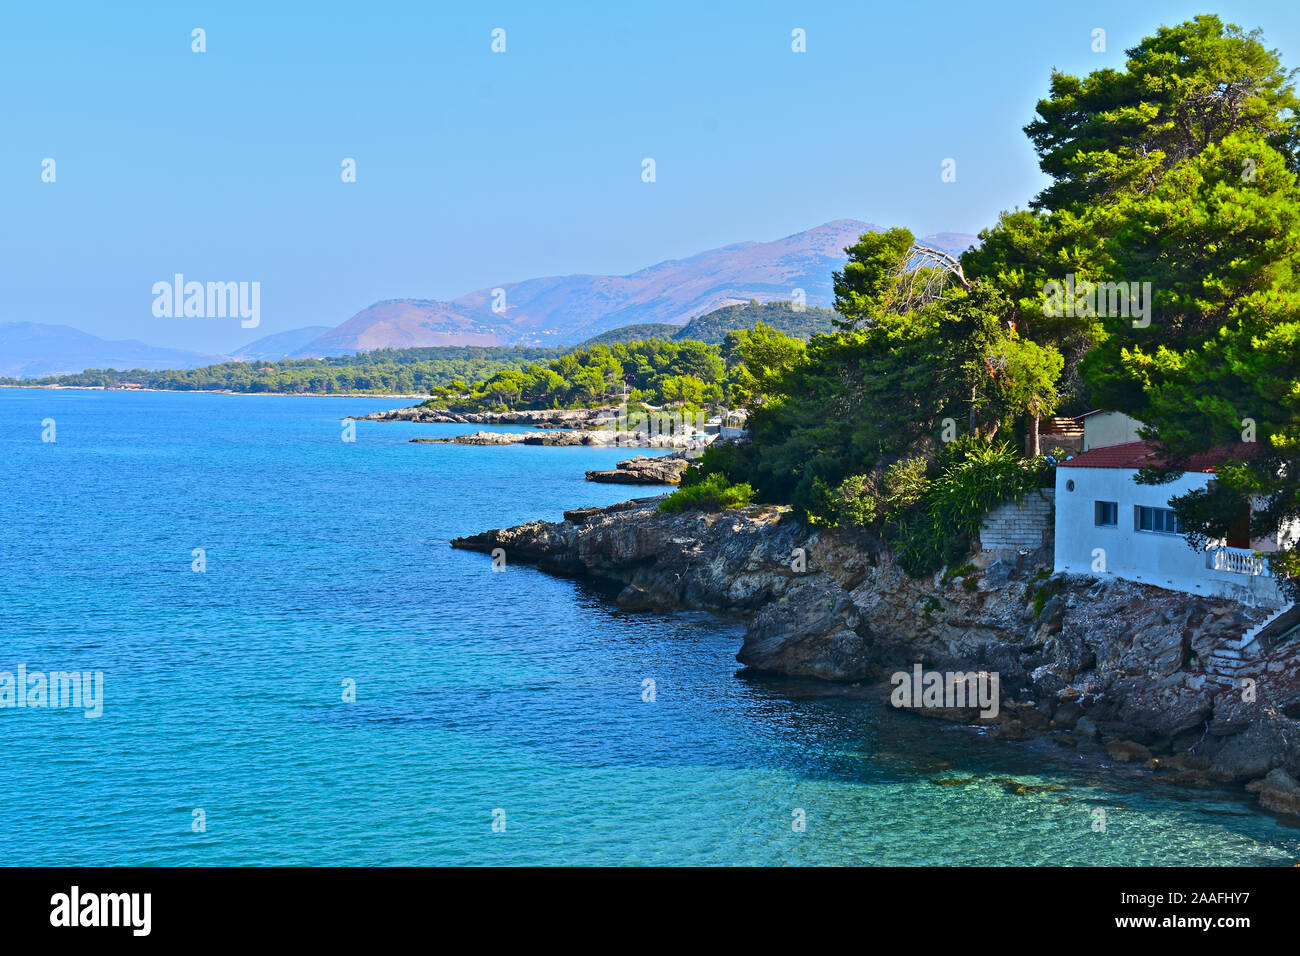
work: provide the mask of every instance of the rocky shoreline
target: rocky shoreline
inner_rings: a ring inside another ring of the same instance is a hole
[[[409,439],[412,443],[453,444],[488,446],[514,445],[622,447],[696,449],[704,444],[697,439],[680,434],[652,435],[609,429],[582,431],[551,429],[532,433],[478,431],[471,434],[446,437]],[[631,461],[655,461],[655,459],[640,457]],[[666,483],[659,481],[640,483],[655,484]],[[619,462],[620,468],[630,462]]]
[[[1245,786],[1266,810],[1300,816],[1300,638],[1282,642],[1253,666],[1253,693],[1215,679],[1204,667],[1215,648],[1263,619],[1265,611],[1124,581],[1051,574],[1051,551],[971,556],[968,563],[922,580],[907,577],[879,542],[806,526],[783,508],[758,506],[716,513],[660,514],[656,498],[566,513],[564,522],[539,521],[453,540],[452,547],[486,552],[503,548],[509,561],[532,563],[551,573],[598,578],[621,586],[617,601],[624,608],[657,611],[692,608],[742,614],[748,622],[738,661],[756,671],[866,684],[887,701],[890,675],[921,663],[926,670],[998,673],[1002,696],[998,715],[982,719],[974,709],[919,709],[915,712],[978,727],[996,737],[1017,740],[1040,738],[1104,763],[1129,765],[1190,786]]]
[[[354,419],[359,421],[406,422],[442,424],[528,425],[540,431],[530,433],[479,431],[459,436],[411,439],[411,443],[450,444],[496,446],[517,444],[555,446],[581,446],[678,449],[698,453],[713,439],[682,430],[651,434],[643,431],[615,430],[616,410],[608,408],[594,409],[561,409],[460,413],[423,406],[413,406],[368,414]],[[686,466],[673,456],[656,459],[639,457],[618,463],[614,470],[586,472],[588,480],[632,484],[675,484]]]
[[[585,471],[585,480],[598,483],[645,485],[675,485],[680,483],[684,471],[698,455],[698,451],[684,449],[666,455],[655,457],[638,456],[617,463],[614,469]]]
[[[426,423],[497,425],[529,425],[539,428],[595,428],[610,425],[615,419],[615,412],[610,409],[577,409],[525,410],[501,412],[456,412],[418,405],[358,416],[354,420],[391,422],[398,421]]]

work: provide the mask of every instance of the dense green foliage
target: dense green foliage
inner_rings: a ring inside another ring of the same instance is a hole
[[[803,340],[784,334],[759,321],[753,328],[728,332],[720,351],[727,367],[727,402],[734,407],[763,405],[771,395],[779,394],[784,378],[803,362],[806,350]]]
[[[763,303],[752,301],[744,304],[726,306],[696,318],[682,326],[654,323],[627,326],[611,330],[583,341],[577,348],[628,343],[650,339],[670,339],[674,341],[698,341],[713,345],[722,345],[728,334],[738,330],[750,330],[761,324],[792,337],[805,339],[814,334],[832,331],[836,317],[834,310],[810,306],[798,309],[788,300]]]
[[[1027,131],[1052,182],[1025,211],[1005,212],[955,270],[917,257],[912,235],[901,228],[861,237],[834,278],[839,329],[776,361],[752,410],[750,444],[710,450],[692,482],[714,475],[752,484],[761,500],[790,503],[811,521],[868,528],[892,544],[909,571],[925,574],[960,556],[990,506],[1025,493],[1043,478],[1041,461],[1014,452],[1006,437],[1034,436],[1042,416],[1106,406],[1142,420],[1166,463],[1143,474],[1147,482],[1169,481],[1192,454],[1248,443],[1232,453],[1207,490],[1173,499],[1193,548],[1227,535],[1252,499],[1252,534],[1264,538],[1300,516],[1300,203],[1297,101],[1288,74],[1257,36],[1208,16],[1158,31],[1131,50],[1124,70],[1102,70],[1080,79],[1057,72]],[[1273,559],[1274,571],[1300,581],[1300,551],[1285,548]],[[1074,290],[1067,308],[1053,307],[1053,282]]]
[[[659,504],[659,511],[674,513],[689,510],[701,510],[714,511],[745,506],[753,500],[754,490],[747,484],[733,485],[721,474],[712,474],[680,488]]]
[[[724,307],[692,320],[673,338],[680,340],[696,340],[711,344],[722,344],[729,332],[754,328],[759,322],[788,336],[805,339],[814,334],[832,331],[837,314],[830,309],[808,306],[798,309],[789,301],[777,301],[764,303],[752,302]]]
[[[779,379],[801,359],[804,343],[758,323],[754,329],[729,332],[722,348],[693,340],[675,341],[656,339],[579,348],[544,363],[529,363],[520,368],[504,369],[483,380],[470,383],[457,381],[437,389],[426,404],[460,411],[479,410],[595,407],[625,402],[630,406],[680,406],[690,411],[708,405],[726,404],[731,407],[761,403]]]
[[[1,385],[56,385],[87,387],[108,387],[131,383],[159,389],[326,394],[335,393],[426,394],[450,382],[485,379],[500,370],[561,355],[562,349],[529,347],[475,347],[467,346],[376,350],[352,355],[325,358],[223,363],[190,370],[87,370],[81,373],[38,379],[3,379]]]
[[[1019,338],[1000,321],[1006,303],[989,287],[950,287],[938,301],[904,314],[888,310],[880,297],[889,295],[875,277],[859,269],[855,280],[846,278],[842,313],[860,327],[812,338],[805,351],[789,357],[765,384],[769,399],[752,410],[750,442],[724,463],[706,457],[707,467],[725,471],[733,481],[750,481],[764,500],[792,503],[800,513],[815,518],[826,514],[828,490],[855,474],[881,473],[901,457],[933,458],[942,442],[958,437],[959,428],[990,440],[1009,419],[1038,405],[1051,408],[1053,382],[1062,365],[1059,354]],[[911,243],[911,235],[900,229],[902,254]],[[863,237],[863,246],[874,244],[874,237]]]
[[[980,530],[982,519],[992,507],[1009,500],[1018,501],[1041,483],[1043,463],[1039,460],[1025,459],[1007,445],[972,442],[965,446],[957,443],[949,447],[939,478],[934,481],[926,496],[938,521],[964,534],[973,536]]]
[[[648,341],[582,348],[562,355],[545,364],[530,363],[521,368],[505,369],[482,381],[472,383],[456,382],[436,390],[427,405],[457,410],[597,407],[623,401],[653,405],[682,404],[693,406],[722,401],[726,370],[719,348],[698,342]]]
[[[894,510],[890,515],[897,523],[886,530],[902,567],[913,575],[930,574],[969,551],[971,540],[979,534],[985,514],[1005,501],[1020,501],[1050,475],[1042,459],[1024,459],[1008,445],[976,441],[954,442],[946,447],[938,464],[938,475],[924,484],[916,483],[916,507]]]
[[[576,346],[577,351],[600,345],[609,346],[620,343],[629,343],[655,339],[672,340],[678,338],[683,330],[684,326],[661,323],[643,323],[616,328],[584,340]]]
[[[1066,268],[1094,281],[1150,282],[1154,300],[1149,326],[1115,314],[1078,318],[1069,334],[1083,355],[1077,366],[1081,387],[1095,405],[1119,409],[1146,423],[1144,434],[1163,452],[1164,466],[1147,470],[1142,480],[1158,483],[1174,479],[1189,456],[1245,441],[1250,444],[1221,467],[1211,488],[1173,500],[1193,548],[1224,537],[1252,502],[1252,535],[1267,537],[1283,523],[1300,520],[1300,283],[1300,183],[1296,176],[1300,103],[1275,51],[1268,50],[1258,36],[1204,15],[1151,36],[1129,51],[1125,70],[1102,70],[1082,79],[1054,73],[1049,98],[1038,104],[1038,118],[1026,128],[1053,183],[1034,202],[1037,212],[1003,220],[968,265],[1015,277],[1013,297],[1029,307],[1035,282]],[[1275,571],[1297,581],[1300,557],[1292,548],[1275,557]]]

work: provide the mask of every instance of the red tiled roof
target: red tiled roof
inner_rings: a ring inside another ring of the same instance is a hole
[[[1137,441],[1117,445],[1094,448],[1069,460],[1061,462],[1058,467],[1136,469],[1162,465],[1164,462],[1150,442]],[[1250,457],[1259,452],[1259,445],[1252,443],[1239,443],[1231,446],[1225,446],[1191,456],[1183,469],[1188,472],[1213,473],[1219,464],[1230,459],[1238,460]]]

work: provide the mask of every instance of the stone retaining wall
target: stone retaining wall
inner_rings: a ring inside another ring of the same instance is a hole
[[[980,536],[981,546],[984,551],[1008,551],[1035,550],[1050,543],[1050,537],[1054,524],[1054,489],[1040,489],[1030,493],[1020,504],[1010,503],[998,507],[987,515]]]

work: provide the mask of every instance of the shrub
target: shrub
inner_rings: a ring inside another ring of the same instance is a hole
[[[748,478],[753,467],[746,454],[749,446],[733,442],[714,442],[708,446],[699,460],[698,467],[689,467],[682,481],[683,486],[693,483],[687,479],[687,474],[699,481],[710,475],[719,474],[732,483],[738,483]]]
[[[897,521],[890,524],[887,529],[886,538],[900,566],[911,577],[922,577],[933,574],[947,564],[951,564],[967,552],[968,539],[935,522],[935,514],[924,501],[920,506],[902,514]]]
[[[944,574],[942,578],[942,583],[946,584],[956,578],[963,577],[967,577],[974,574],[977,570],[974,564],[966,563],[959,566],[949,568]]]
[[[931,485],[927,474],[928,464],[924,458],[901,459],[887,468],[879,482],[880,498],[889,513],[895,513],[912,507],[922,500]]]
[[[693,476],[693,483],[680,488],[659,504],[659,511],[674,513],[689,510],[715,511],[746,506],[752,501],[755,492],[748,483],[733,485],[721,474],[713,474],[697,479]]]
[[[979,533],[987,512],[1004,501],[1021,499],[1038,485],[1044,465],[1041,459],[1023,459],[1006,444],[991,444],[974,439],[964,439],[952,443],[940,451],[941,475],[926,485],[923,495],[912,509],[899,518],[889,540],[901,566],[912,577],[926,576],[959,559],[968,551],[971,537]],[[921,480],[909,471],[915,485]]]
[[[938,519],[969,537],[978,534],[988,511],[1005,501],[1021,499],[1038,486],[1042,467],[1041,461],[1024,459],[1008,446],[982,443],[966,449],[963,457],[946,468],[932,486],[931,505]]]
[[[827,495],[827,512],[828,523],[849,525],[859,527],[869,526],[877,517],[877,499],[874,493],[874,484],[868,475],[854,475],[844,480]]]
[[[1270,572],[1278,582],[1278,586],[1289,599],[1295,602],[1300,602],[1300,552],[1293,548],[1287,551],[1271,553],[1268,557]]]
[[[835,524],[832,502],[834,491],[842,480],[843,469],[836,459],[829,455],[817,454],[803,464],[801,476],[790,495],[790,503],[795,510],[796,515],[810,523]]]
[[[900,514],[915,506],[923,497],[929,485],[926,473],[929,464],[922,458],[899,460],[879,474],[853,474],[831,487],[819,477],[813,478],[808,515],[811,522],[837,526],[841,525],[864,527]]]

